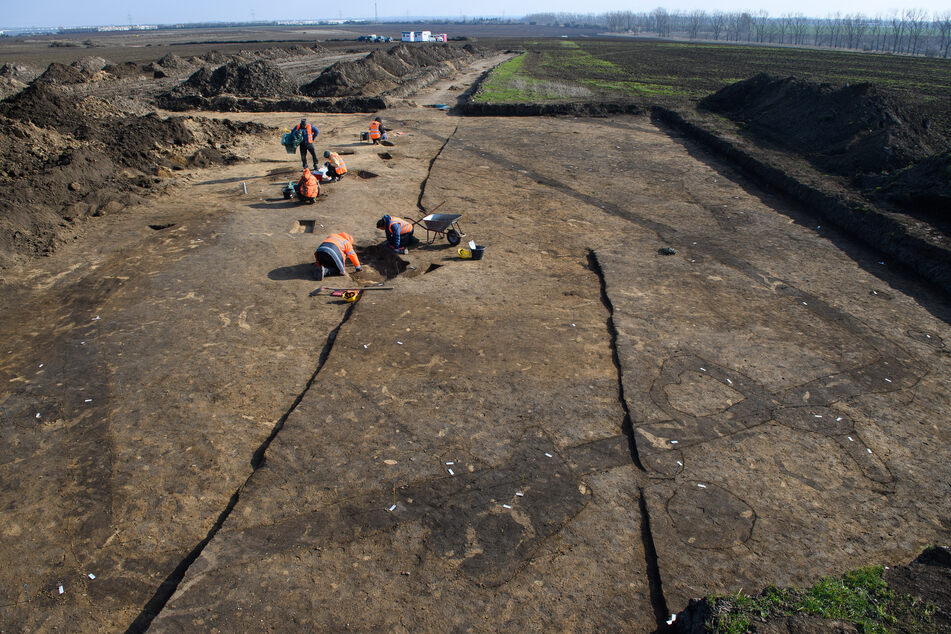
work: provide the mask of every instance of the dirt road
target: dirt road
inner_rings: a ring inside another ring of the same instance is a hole
[[[695,595],[805,581],[865,564],[905,560],[951,532],[948,444],[948,299],[768,194],[644,118],[461,118],[407,104],[382,113],[397,145],[385,148],[358,142],[368,116],[320,116],[318,146],[343,150],[351,173],[311,207],[283,201],[279,189],[300,167],[275,141],[256,148],[251,163],[192,174],[183,186],[148,207],[101,219],[96,235],[10,276],[2,290],[2,437],[4,441],[0,597],[5,625],[18,630],[220,629],[548,629],[651,631]],[[375,221],[383,212],[418,217],[424,209],[459,214],[466,236],[487,247],[483,261],[461,260],[442,238],[412,251],[403,264],[377,256]],[[354,304],[310,293],[312,252],[326,234],[342,230],[353,234],[367,265],[355,282],[387,281],[395,290],[366,294]],[[254,118],[281,127],[297,120],[290,113]],[[447,103],[448,92],[415,98],[416,103]]]

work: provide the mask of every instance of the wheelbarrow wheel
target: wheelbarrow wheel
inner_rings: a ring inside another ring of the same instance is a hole
[[[446,236],[448,243],[452,246],[458,245],[461,241],[461,236],[455,229],[451,229],[446,232]]]

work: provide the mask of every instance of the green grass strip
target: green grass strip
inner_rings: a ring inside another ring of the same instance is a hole
[[[907,631],[922,632],[936,631],[933,619],[935,607],[907,595],[899,595],[890,589],[884,579],[884,567],[872,566],[847,573],[839,577],[824,578],[808,589],[769,587],[756,597],[740,594],[709,597],[708,602],[723,606],[710,630],[719,634],[739,634],[748,631],[754,619],[801,614],[813,615],[825,619],[846,621],[856,625],[860,632],[882,634],[890,632],[895,624],[901,624]]]

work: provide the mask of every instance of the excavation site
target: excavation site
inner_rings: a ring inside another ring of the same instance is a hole
[[[877,79],[904,61],[880,54],[856,80],[835,82],[819,76],[829,63],[814,51],[810,68],[761,64],[677,44],[724,70],[683,92],[622,93],[647,73],[689,77],[659,43],[537,26],[536,31],[473,26],[449,42],[358,42],[370,29],[208,31],[0,38],[0,439],[0,630],[12,632],[474,631],[704,632],[747,597],[867,573],[925,624],[864,631],[847,618],[764,610],[743,631],[765,632],[951,631],[951,267],[947,58],[922,58],[908,78],[925,100]]]

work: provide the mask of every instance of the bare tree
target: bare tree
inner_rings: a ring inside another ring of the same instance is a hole
[[[907,23],[907,30],[909,43],[907,51],[914,55],[918,53],[921,36],[925,27],[927,14],[923,9],[907,9],[904,13],[905,20]]]
[[[784,45],[787,32],[791,32],[792,20],[792,16],[787,13],[780,18],[776,24],[776,31],[779,37],[779,43]]]
[[[750,42],[753,38],[753,18],[751,14],[747,12],[742,12],[739,17],[739,34],[745,41]]]
[[[948,58],[951,51],[951,11],[946,12],[935,16],[935,29],[938,34],[938,46],[939,52],[944,58]]]
[[[751,24],[755,34],[756,41],[761,43],[764,42],[767,32],[767,28],[770,21],[768,11],[760,9],[751,18]]]
[[[609,12],[604,15],[604,20],[608,31],[615,32],[621,31],[626,21],[621,11],[615,11],[613,12]]]
[[[904,15],[893,12],[890,21],[893,41],[892,48],[893,53],[901,52],[902,45],[905,27],[906,27]]]
[[[697,39],[701,30],[707,21],[707,16],[705,12],[701,10],[693,10],[687,17],[687,30],[689,39],[693,40]]]
[[[658,7],[651,12],[652,20],[658,37],[669,37],[670,33],[670,15],[667,10],[661,7]]]
[[[804,45],[808,29],[808,25],[805,16],[802,14],[794,14],[791,19],[791,24],[793,35],[794,45]]]
[[[861,14],[855,14],[853,17],[853,28],[855,36],[855,41],[854,48],[859,49],[863,49],[862,41],[869,27],[869,21],[867,17]]]
[[[719,40],[719,38],[726,28],[727,24],[727,16],[721,11],[715,11],[710,18],[710,26],[714,40]]]
[[[830,39],[829,46],[833,48],[839,48],[839,41],[842,31],[842,27],[843,27],[841,14],[837,12],[827,18]]]
[[[830,25],[828,22],[821,20],[814,20],[814,46],[821,46],[821,41],[824,33],[829,29]]]

